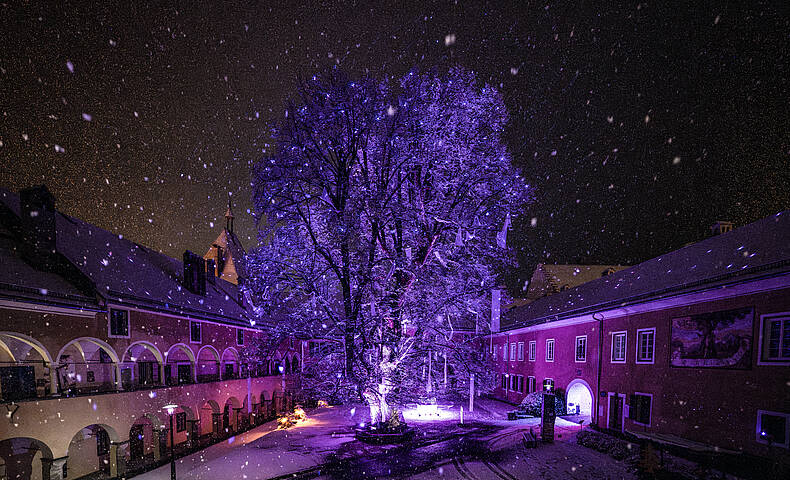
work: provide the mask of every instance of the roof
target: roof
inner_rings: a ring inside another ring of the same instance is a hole
[[[40,304],[46,304],[90,310],[97,310],[98,306],[94,297],[89,296],[75,284],[60,274],[39,269],[27,262],[22,253],[22,246],[19,240],[13,232],[0,222],[0,262],[2,266],[0,270],[0,298]],[[0,192],[0,197],[4,192]]]
[[[214,283],[207,282],[205,296],[194,294],[183,287],[183,262],[152,250],[76,218],[57,212],[56,217],[56,250],[64,256],[92,282],[98,294],[109,302],[117,303],[192,317],[217,320],[227,323],[250,326],[247,312],[239,302],[238,286],[217,278]],[[16,194],[0,189],[0,199],[18,218],[20,210],[19,198]]]
[[[678,293],[729,282],[736,278],[740,279],[754,277],[777,271],[790,273],[790,209],[732,231],[711,237],[607,276],[598,278],[571,289],[538,299],[531,303],[513,308],[503,315],[503,331],[570,316],[593,312],[613,306],[645,301],[670,293]]]
[[[629,266],[615,265],[577,265],[573,264],[563,265],[538,264],[531,278],[528,293],[528,298],[533,299],[571,288],[615,272],[629,268]]]
[[[227,229],[223,230],[215,241],[213,245],[217,245],[228,251],[231,259],[231,262],[226,260],[225,265],[221,273],[223,277],[226,277],[235,282],[237,277],[243,278],[247,278],[245,264],[246,252],[235,234]],[[210,248],[203,258],[212,258],[212,252]],[[235,271],[235,275],[230,271],[231,267]]]

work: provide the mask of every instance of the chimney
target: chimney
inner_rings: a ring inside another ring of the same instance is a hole
[[[184,280],[184,287],[191,292],[200,295],[206,295],[206,271],[204,259],[190,251],[186,250],[183,256]]]
[[[711,227],[711,235],[713,236],[729,232],[733,230],[733,223],[728,221],[716,221]]]
[[[216,276],[216,262],[212,259],[205,259],[206,274],[206,278],[209,283],[214,284]]]
[[[33,259],[45,261],[56,253],[56,220],[55,199],[44,185],[32,187],[20,191],[20,216],[26,248]]]

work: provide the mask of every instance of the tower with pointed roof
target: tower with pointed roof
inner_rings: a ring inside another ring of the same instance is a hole
[[[243,247],[234,232],[234,216],[232,212],[232,205],[229,197],[228,206],[225,216],[226,222],[225,227],[204,256],[206,260],[210,259],[214,261],[214,274],[218,277],[234,284],[242,283],[245,276],[244,261],[246,253]]]

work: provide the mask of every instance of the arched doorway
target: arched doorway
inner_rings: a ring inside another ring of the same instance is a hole
[[[136,342],[129,346],[124,354],[121,365],[121,375],[123,386],[125,390],[132,390],[140,388],[148,388],[162,384],[161,377],[161,368],[163,361],[163,356],[155,346],[147,342]]]
[[[69,342],[62,348],[57,357],[59,365],[57,369],[57,378],[62,390],[75,394],[105,392],[117,390],[122,388],[120,371],[120,362],[118,356],[111,346],[99,339],[90,337],[80,337]]]
[[[201,406],[199,411],[200,419],[200,434],[201,438],[220,434],[222,427],[221,423],[220,406],[213,400],[209,400]]]
[[[194,369],[195,359],[194,354],[190,348],[180,342],[179,344],[172,345],[166,354],[165,375],[165,380],[167,385],[176,385],[194,383]]]
[[[77,478],[97,472],[101,472],[106,475],[110,476],[111,460],[111,443],[120,441],[118,435],[112,428],[102,424],[93,424],[82,429],[73,436],[68,448],[68,458],[67,462],[68,478]]]
[[[146,464],[158,460],[157,456],[161,455],[159,441],[159,436],[154,433],[162,430],[164,425],[156,415],[150,414],[146,414],[135,421],[130,430],[129,437],[129,448],[130,460],[129,467],[133,469]]]
[[[223,352],[222,359],[222,375],[223,379],[233,379],[238,377],[239,355],[235,348],[229,347]]]
[[[57,392],[57,383],[52,381],[51,374],[52,359],[50,354],[42,344],[33,338],[14,332],[0,332],[0,376],[2,383],[0,387],[0,394],[4,402],[40,397]]]
[[[238,412],[241,407],[241,402],[235,397],[230,397],[224,405],[222,419],[222,425],[224,433],[230,433],[238,430]]]
[[[197,382],[207,382],[218,381],[220,378],[220,359],[219,354],[213,346],[205,345],[198,351],[197,362]]]
[[[569,383],[566,392],[566,401],[568,413],[575,412],[577,407],[580,415],[592,417],[593,397],[592,391],[588,383],[581,379],[575,379]]]
[[[13,479],[26,479],[37,480],[50,477],[52,454],[51,449],[44,443],[36,439],[24,437],[16,437],[0,441],[0,472],[4,472],[4,478]]]

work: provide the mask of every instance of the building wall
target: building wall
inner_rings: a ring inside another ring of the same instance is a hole
[[[761,410],[790,414],[790,365],[760,365],[760,316],[790,311],[790,287],[785,279],[780,288],[738,295],[738,285],[728,290],[718,290],[705,301],[690,301],[690,297],[680,296],[663,302],[660,309],[613,315],[603,312],[603,328],[601,384],[597,390],[598,322],[589,317],[575,319],[583,323],[548,328],[549,323],[518,333],[503,333],[495,335],[489,341],[498,346],[493,368],[496,372],[536,377],[538,391],[543,378],[554,378],[556,388],[566,390],[569,383],[579,378],[590,386],[596,404],[592,421],[602,428],[608,428],[609,395],[625,395],[623,430],[667,433],[726,449],[766,456],[770,455],[768,446],[757,441],[757,413]],[[751,366],[744,369],[676,367],[671,365],[672,318],[736,309],[753,306]],[[639,424],[628,418],[631,395],[637,393],[652,394],[652,405],[649,425]],[[655,327],[654,359],[652,364],[637,364],[636,330]],[[612,334],[619,331],[627,331],[626,363],[612,363]],[[503,361],[501,347],[506,343],[525,341],[525,361]],[[576,336],[587,334],[587,361],[581,364],[574,361],[574,340]],[[515,403],[520,402],[528,392],[518,393],[497,388],[493,393],[495,397]],[[555,338],[555,358],[553,363],[545,362],[545,342],[547,338]],[[537,340],[537,357],[535,363],[528,360],[528,344],[529,340]],[[788,455],[787,449],[780,449],[780,455]],[[606,397],[594,394],[596,390],[604,393]]]
[[[109,335],[108,315],[104,312],[66,311],[50,307],[6,303],[0,308],[0,359],[2,366],[34,364],[38,383],[37,398],[17,401],[11,421],[0,422],[0,470],[12,468],[16,474],[29,470],[31,475],[40,477],[43,467],[41,457],[57,460],[52,469],[54,476],[66,461],[70,478],[96,471],[102,463],[96,455],[96,438],[84,435],[86,428],[97,425],[106,431],[120,453],[113,452],[109,457],[129,459],[130,430],[134,424],[143,424],[143,451],[149,455],[155,450],[153,433],[168,426],[168,417],[163,406],[172,403],[180,406],[176,412],[186,412],[188,419],[197,421],[197,430],[201,435],[213,432],[213,415],[218,413],[221,420],[225,404],[230,404],[229,427],[234,432],[256,409],[262,398],[271,401],[292,390],[297,380],[291,375],[274,375],[250,378],[234,378],[167,387],[160,385],[126,391],[120,381],[122,367],[135,367],[134,360],[156,360],[160,375],[169,355],[197,359],[201,349],[215,349],[220,360],[234,354],[235,369],[238,374],[238,355],[265,333],[252,329],[244,329],[244,345],[237,345],[237,327],[201,321],[201,342],[190,342],[190,319],[145,311],[129,310],[129,338],[114,338]],[[61,379],[69,371],[74,372],[72,389],[67,392],[57,386],[56,374],[60,352],[68,352],[75,361],[60,369]],[[286,340],[274,357],[278,359],[298,357],[302,361],[300,340]],[[11,466],[22,450],[33,452],[33,465]],[[175,444],[187,442],[190,429],[188,425],[186,430],[175,433]],[[82,356],[98,361],[100,349],[106,363],[82,363]],[[137,351],[140,358],[131,359]]]

